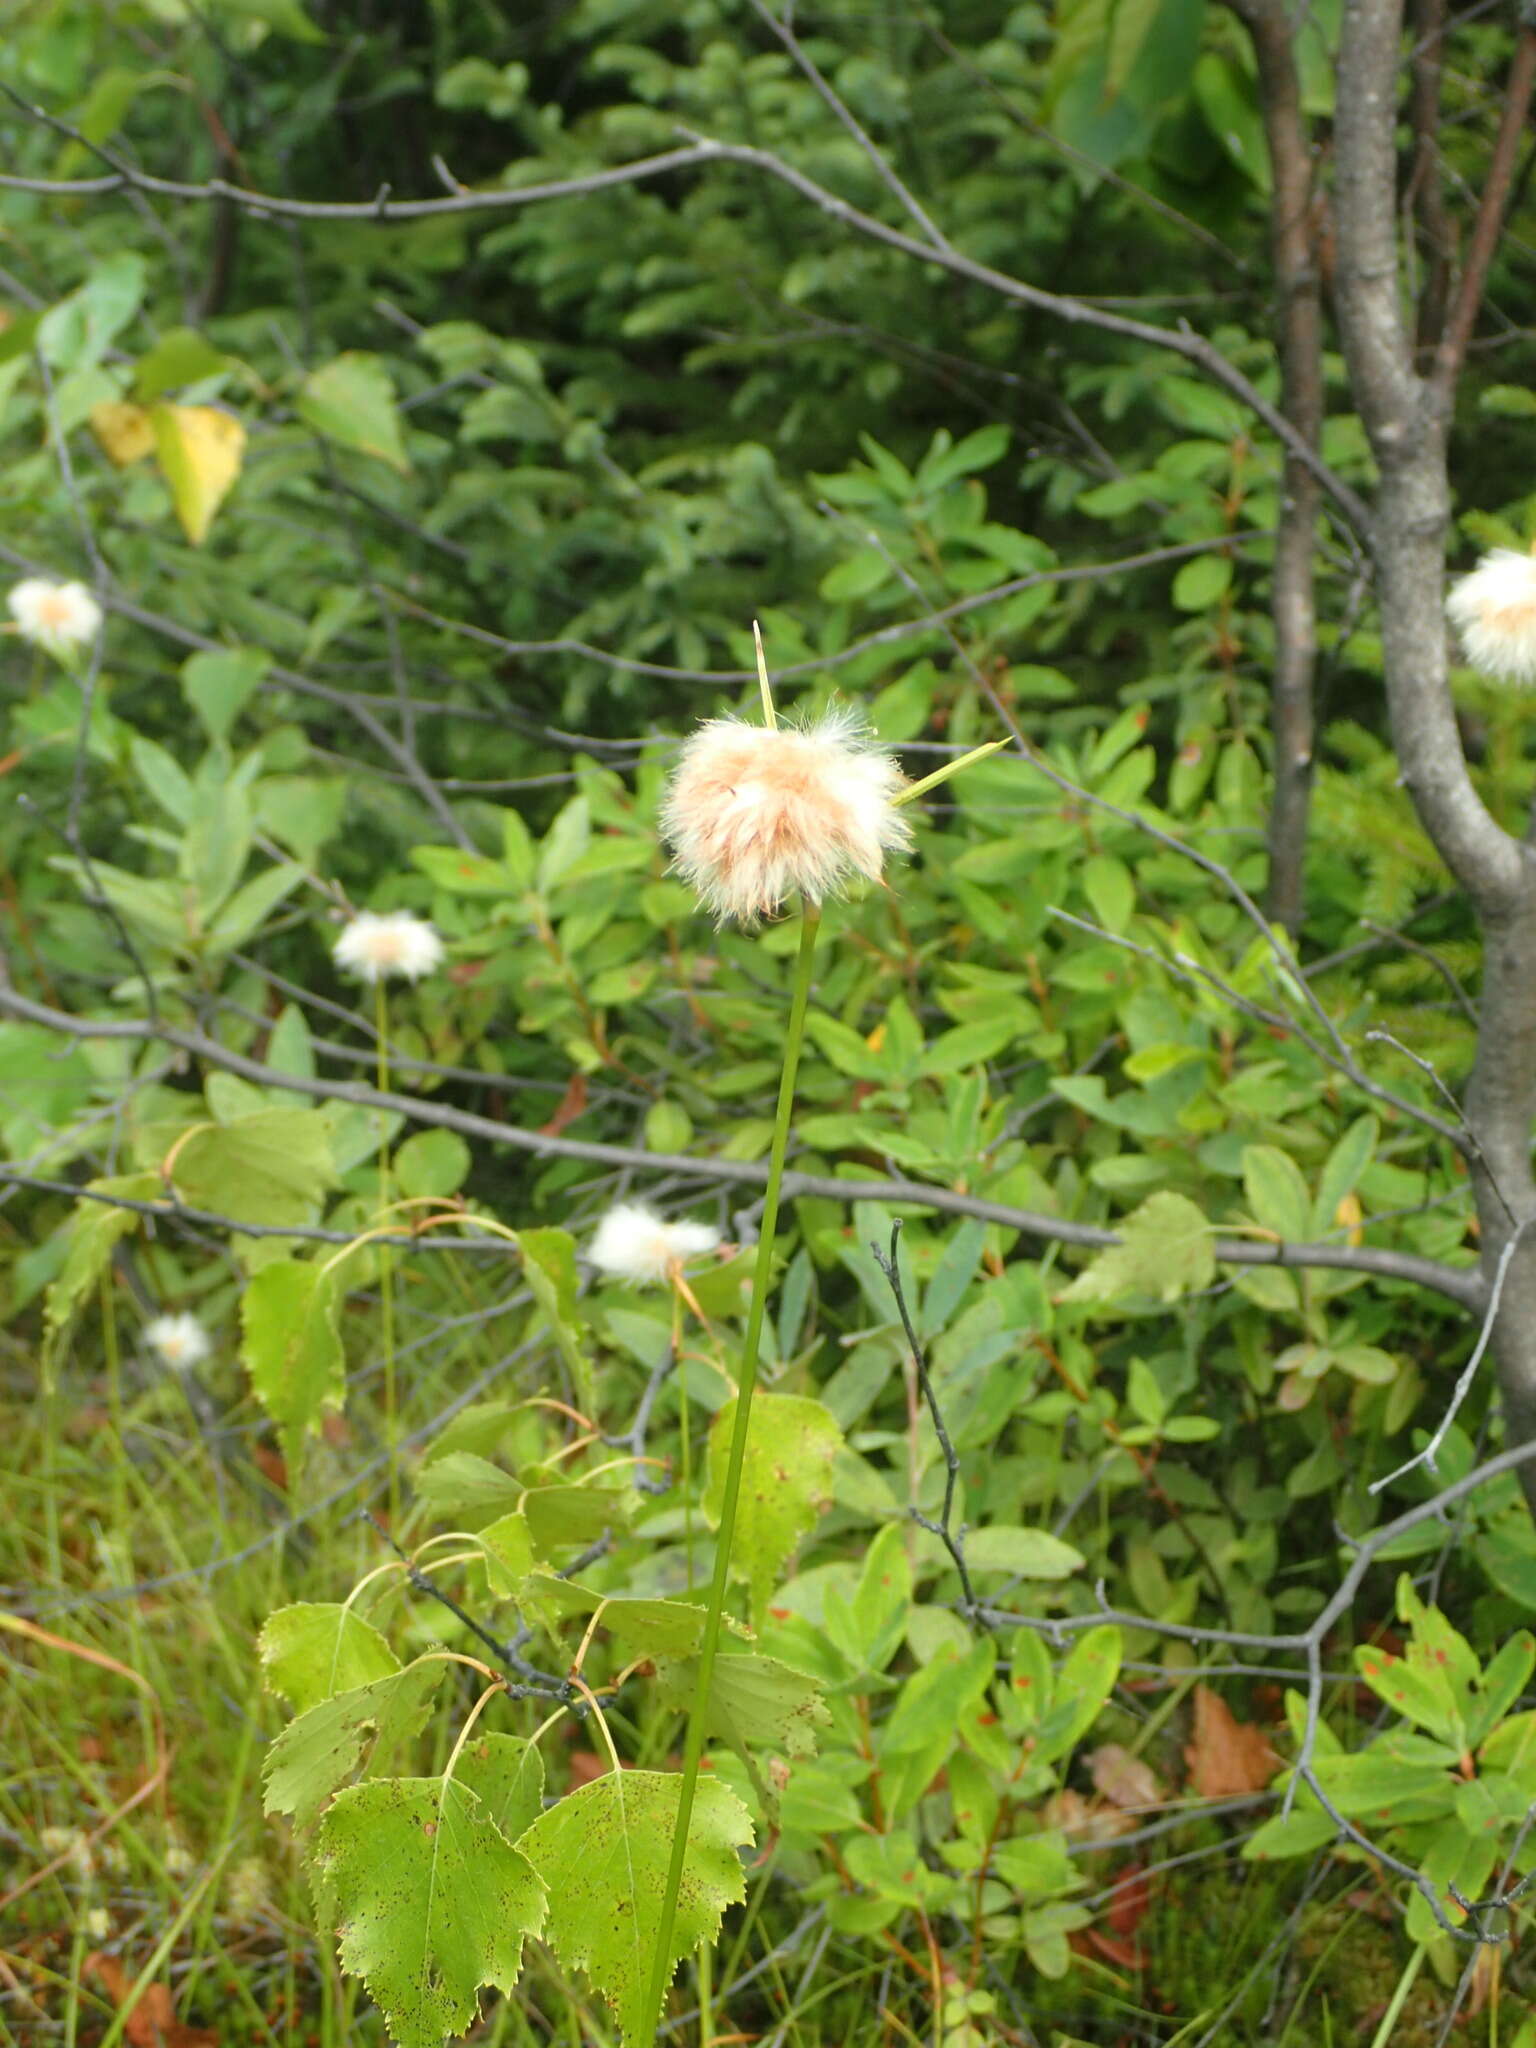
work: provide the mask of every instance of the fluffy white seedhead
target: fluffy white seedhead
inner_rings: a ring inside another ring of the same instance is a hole
[[[404,911],[381,914],[360,912],[343,930],[334,948],[334,957],[339,967],[370,984],[392,978],[405,978],[413,982],[436,970],[445,958],[444,944],[431,923]]]
[[[794,893],[816,905],[838,892],[855,873],[878,881],[887,855],[911,845],[911,828],[893,801],[906,781],[899,767],[850,710],[836,710],[814,727],[762,727],[731,718],[706,721],[686,743],[659,814],[662,832],[675,851],[675,867],[721,924],[733,918],[749,928],[773,913]]]
[[[1527,687],[1536,685],[1536,558],[1516,550],[1500,548],[1485,555],[1474,571],[1455,584],[1448,595],[1446,609],[1456,628],[1468,662],[1486,675]]]
[[[79,582],[55,583],[43,578],[28,578],[14,586],[8,594],[7,605],[20,637],[56,655],[65,655],[93,641],[102,623],[102,609],[85,585]]]
[[[189,1313],[157,1316],[146,1327],[143,1334],[145,1345],[171,1370],[181,1372],[192,1370],[207,1358],[211,1349],[210,1338],[198,1319]]]
[[[603,1216],[588,1251],[592,1262],[603,1274],[639,1285],[667,1282],[684,1260],[713,1250],[720,1242],[720,1234],[714,1227],[695,1222],[668,1222],[645,1203],[625,1203],[614,1206]]]

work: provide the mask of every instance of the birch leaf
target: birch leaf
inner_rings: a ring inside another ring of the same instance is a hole
[[[648,2010],[648,1991],[682,1782],[680,1773],[623,1771],[594,1780],[541,1815],[520,1839],[519,1846],[549,1886],[549,1916],[544,1938],[566,1968],[580,1969],[615,2012],[624,2048],[649,2042],[654,2014]],[[669,1984],[678,1962],[703,1943],[716,1941],[725,1907],[745,1899],[745,1885],[738,1849],[751,1844],[754,1832],[746,1808],[724,1785],[704,1775],[698,1781],[676,1918],[666,1966]]]
[[[399,2048],[440,2048],[446,2037],[464,2033],[478,2017],[480,1986],[491,1985],[510,1994],[521,1970],[523,1937],[538,1934],[545,1917],[544,1886],[524,1855],[501,1835],[475,1792],[453,1778],[389,1778],[370,1781],[339,1793],[323,1820],[317,1849],[321,1880],[335,1912],[342,1966],[363,1979]]]

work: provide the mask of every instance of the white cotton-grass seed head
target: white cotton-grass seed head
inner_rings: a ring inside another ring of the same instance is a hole
[[[720,1231],[696,1221],[668,1222],[646,1203],[618,1203],[603,1216],[589,1248],[590,1260],[602,1274],[638,1285],[657,1284],[668,1281],[685,1260],[714,1250],[720,1242]]]
[[[1487,676],[1525,687],[1536,686],[1536,558],[1519,550],[1500,548],[1485,554],[1475,569],[1452,587],[1446,602],[1447,612],[1456,628],[1467,662]]]
[[[441,966],[445,951],[442,940],[431,923],[403,910],[389,913],[361,912],[348,923],[336,942],[333,955],[339,967],[372,985],[394,977],[416,981]]]
[[[834,709],[815,725],[765,727],[730,718],[707,721],[685,744],[660,810],[661,831],[674,850],[674,866],[721,924],[732,918],[749,928],[776,912],[794,892],[815,905],[838,893],[854,874],[880,880],[886,856],[911,846],[911,828],[894,802],[906,781],[898,765],[850,709]]]
[[[201,1323],[190,1313],[160,1315],[147,1325],[143,1334],[145,1344],[165,1366],[176,1372],[190,1371],[205,1360],[211,1352],[211,1341]]]
[[[78,581],[58,583],[42,578],[28,578],[13,586],[8,595],[7,605],[19,637],[61,657],[94,641],[104,617],[100,606],[87,587]]]

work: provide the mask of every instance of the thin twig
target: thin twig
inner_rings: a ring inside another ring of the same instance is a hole
[[[950,1437],[929,1375],[924,1348],[919,1338],[908,1307],[899,1270],[899,1241],[902,1224],[899,1218],[892,1222],[889,1255],[872,1242],[870,1250],[891,1288],[906,1337],[919,1384],[927,1404],[946,1467],[946,1481],[941,1517],[937,1523],[913,1506],[908,1510],[913,1521],[942,1542],[958,1573],[962,1591],[962,1612],[986,1624],[978,1609],[964,1554],[965,1525],[955,1530],[952,1524],[954,1501],[960,1473],[959,1460]]]

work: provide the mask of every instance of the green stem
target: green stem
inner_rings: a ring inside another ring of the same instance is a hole
[[[391,1527],[399,1523],[399,1474],[397,1458],[397,1426],[392,1255],[382,1244],[378,1250],[384,1377],[384,1431],[388,1478],[388,1516]],[[382,976],[375,984],[375,1016],[377,1039],[377,1083],[380,1094],[389,1093],[387,1013],[385,986]],[[384,1223],[390,1198],[390,1176],[387,1123],[381,1133],[379,1157],[379,1222]]]
[[[696,1686],[684,1745],[681,1794],[650,1981],[649,2004],[657,2031],[670,1975],[672,1938],[705,1731],[713,1670],[720,1637],[735,1520],[775,1244],[781,1189],[820,913],[819,905],[807,903],[803,908],[800,947],[795,972],[750,1309],[739,1378],[739,1389],[721,1508],[714,1565]]]
[[[1373,2037],[1372,2048],[1385,2048],[1406,2002],[1427,1953],[1424,1945],[1418,1945],[1413,1950],[1404,1968],[1387,2009]]]

